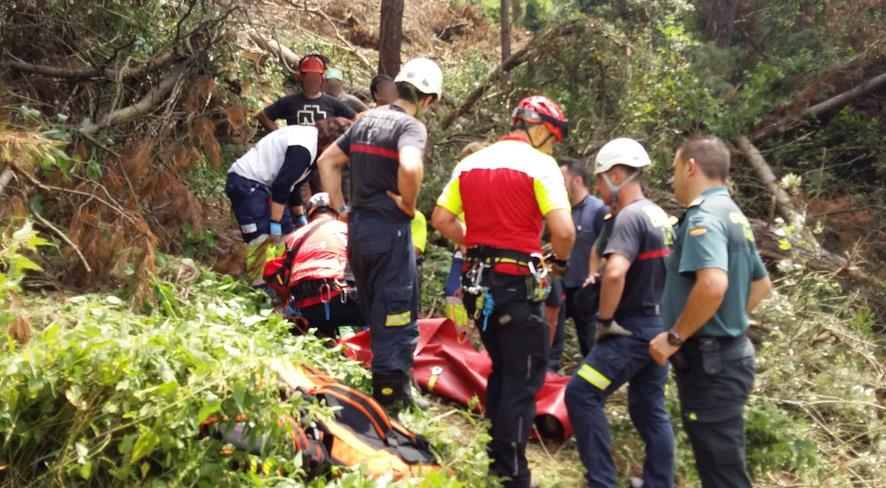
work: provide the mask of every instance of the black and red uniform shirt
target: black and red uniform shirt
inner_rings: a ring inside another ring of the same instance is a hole
[[[352,182],[351,187],[350,203],[353,211],[373,209],[398,221],[407,221],[411,219],[400,210],[386,192],[398,193],[397,176],[399,165],[399,151],[406,147],[415,147],[423,152],[427,138],[427,130],[423,124],[396,105],[386,105],[366,112],[335,142],[342,151],[349,155]]]
[[[666,271],[665,260],[669,252],[669,246],[672,242],[672,229],[669,216],[658,206],[646,198],[635,201],[622,208],[614,218],[606,223],[612,227],[604,231],[605,247],[602,254],[605,258],[612,254],[620,254],[632,262],[625,278],[625,286],[617,311],[627,311],[652,308],[660,306]]]

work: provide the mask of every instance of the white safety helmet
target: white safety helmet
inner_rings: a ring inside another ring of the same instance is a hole
[[[434,95],[439,99],[442,95],[443,81],[442,71],[437,63],[427,58],[414,58],[406,63],[402,68],[394,80],[396,83],[405,82],[410,84],[423,94]]]
[[[651,160],[648,154],[641,144],[635,140],[628,138],[616,138],[606,143],[598,152],[595,161],[595,174],[598,175],[606,172],[616,165],[623,165],[635,168],[641,168],[651,164]]]
[[[321,192],[313,195],[308,201],[305,207],[305,212],[307,217],[310,218],[319,210],[323,209],[338,213],[332,206],[330,199],[329,194],[325,192]]]

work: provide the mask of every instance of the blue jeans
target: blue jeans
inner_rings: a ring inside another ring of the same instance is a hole
[[[247,244],[263,234],[270,234],[270,225],[271,211],[270,206],[271,188],[261,183],[251,180],[232,172],[228,174],[225,188],[225,192],[231,202],[232,209],[241,231],[241,235]],[[281,222],[282,231],[284,235],[293,231],[294,229],[289,206],[286,204]]]
[[[396,221],[370,210],[363,210],[349,217],[349,237],[348,258],[356,282],[361,310],[370,330],[373,356],[371,367],[374,374],[409,374],[413,365],[413,353],[418,340],[417,318],[418,306],[417,271],[409,220]]]
[[[629,337],[619,336],[606,338],[596,345],[567,385],[565,398],[570,420],[573,426],[588,484],[592,487],[616,487],[615,467],[612,459],[608,423],[603,409],[606,399],[625,383],[629,383],[628,392],[628,406],[630,417],[646,446],[646,457],[643,474],[644,488],[674,487],[674,435],[664,400],[664,389],[668,375],[668,367],[656,364],[648,352],[648,342],[663,329],[660,317],[619,318],[619,323],[634,334]]]

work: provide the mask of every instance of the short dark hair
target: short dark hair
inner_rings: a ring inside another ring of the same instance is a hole
[[[318,154],[324,150],[327,146],[337,140],[352,124],[352,120],[342,117],[331,117],[318,122],[314,125],[318,130]]]
[[[560,159],[559,163],[561,167],[566,167],[567,172],[571,175],[576,176],[580,176],[586,186],[590,184],[590,174],[587,168],[583,162],[577,159],[565,157]]]
[[[731,155],[729,150],[725,143],[719,138],[713,135],[693,137],[682,144],[678,150],[677,154],[680,159],[684,163],[692,158],[699,166],[706,177],[715,180],[726,181],[728,177],[731,163]]]
[[[379,74],[373,78],[370,84],[370,92],[373,99],[375,99],[375,93],[378,91],[379,87],[383,82],[388,81],[393,82],[393,78],[386,74]]]
[[[419,101],[430,95],[434,100],[438,99],[436,94],[428,94],[423,92],[409,82],[397,82],[398,98],[411,101]]]

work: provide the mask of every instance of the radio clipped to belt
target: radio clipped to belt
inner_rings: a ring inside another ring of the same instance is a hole
[[[549,275],[549,271],[545,261],[544,256],[538,253],[533,253],[530,260],[527,264],[530,272],[525,279],[528,299],[533,302],[538,303],[545,301],[548,297],[552,288],[552,283]]]

